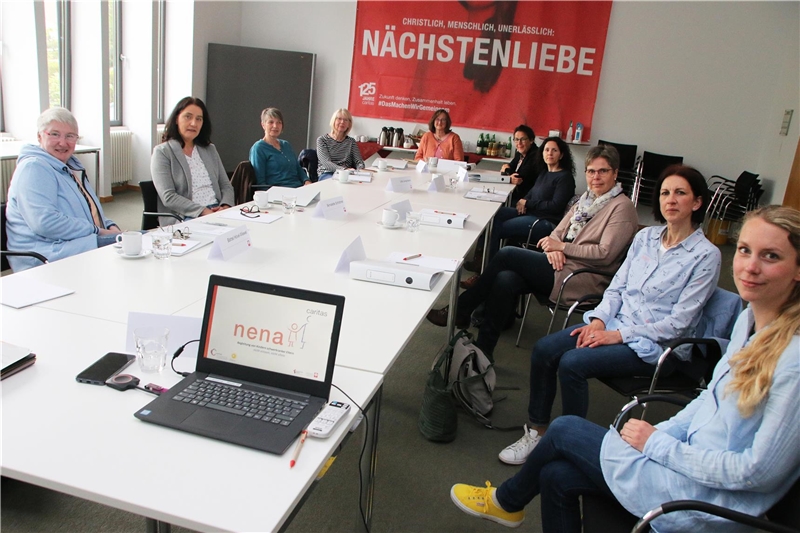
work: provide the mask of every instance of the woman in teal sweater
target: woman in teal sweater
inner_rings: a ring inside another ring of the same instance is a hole
[[[279,139],[283,126],[283,118],[281,112],[275,108],[267,108],[262,111],[261,122],[265,132],[264,138],[256,142],[251,148],[249,158],[254,170],[257,184],[296,188],[311,183],[308,177],[298,163],[297,158],[291,146],[287,141]]]

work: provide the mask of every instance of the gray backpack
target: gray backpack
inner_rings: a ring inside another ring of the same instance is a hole
[[[473,344],[471,337],[468,332],[462,331],[457,334],[453,345],[451,358],[449,367],[448,380],[452,387],[452,392],[459,404],[480,422],[488,427],[493,427],[489,418],[494,405],[492,394],[496,385],[496,375],[492,364],[482,350]]]

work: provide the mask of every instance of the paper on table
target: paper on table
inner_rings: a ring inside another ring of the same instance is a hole
[[[242,222],[251,222],[265,224],[269,224],[283,217],[281,214],[264,213],[266,212],[248,214],[248,216],[243,215],[239,210],[234,208],[235,209],[229,209],[220,214],[220,217],[235,220]],[[229,231],[232,228],[228,227],[225,231]]]
[[[297,188],[283,187],[271,187],[268,191],[268,199],[270,203],[282,203],[283,195],[292,195],[296,196],[296,205],[303,207],[307,207],[312,201],[319,198],[320,194],[319,188],[314,184]]]
[[[171,256],[182,256],[213,242],[211,239],[196,240],[194,239],[173,239],[171,247]]]
[[[0,296],[3,305],[19,309],[25,307],[74,293],[74,290],[46,283],[17,276],[6,276],[2,278],[2,293]]]
[[[385,261],[396,263],[415,265],[438,270],[442,270],[450,272],[454,272],[458,267],[461,261],[460,259],[455,259],[436,257],[424,255],[416,258],[405,261],[402,259],[416,255],[416,253],[396,252],[392,252]]]
[[[387,166],[394,169],[402,170],[407,168],[408,162],[405,160],[401,160],[388,158],[384,160],[387,162]]]
[[[464,198],[473,199],[496,202],[505,202],[509,192],[500,191],[490,192],[485,192],[484,187],[476,187],[465,193]]]

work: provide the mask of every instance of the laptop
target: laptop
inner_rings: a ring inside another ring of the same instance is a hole
[[[343,313],[345,297],[213,275],[210,276],[197,360],[196,370],[156,399],[136,412],[135,417],[144,421],[272,453],[282,454],[328,402]]]

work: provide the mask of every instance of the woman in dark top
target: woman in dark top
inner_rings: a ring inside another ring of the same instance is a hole
[[[515,207],[501,207],[495,215],[490,243],[489,260],[499,251],[500,240],[513,237],[527,238],[532,225],[538,221],[530,242],[537,242],[542,238],[550,234],[563,217],[568,203],[575,191],[574,164],[569,146],[559,137],[547,137],[539,149],[536,157],[546,166],[524,198],[517,201]]]
[[[526,125],[520,125],[513,131],[513,139],[516,149],[516,153],[510,164],[504,164],[501,168],[502,175],[511,175],[511,184],[517,185],[512,194],[512,206],[527,194],[533,186],[541,170],[541,166],[536,156],[538,147],[535,143],[535,135],[533,130]]]

